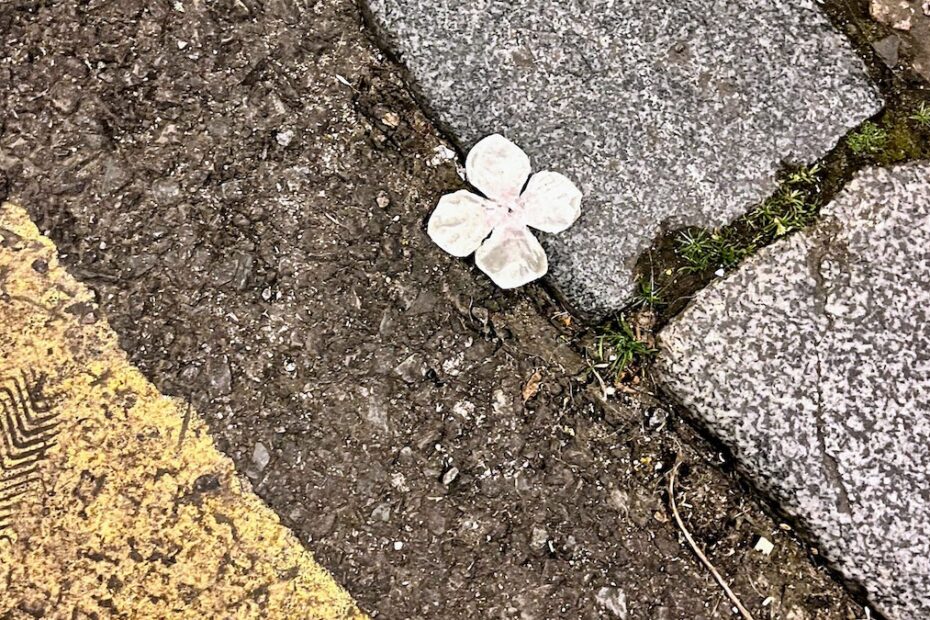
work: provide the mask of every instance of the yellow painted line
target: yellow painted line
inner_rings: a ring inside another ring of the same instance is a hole
[[[160,394],[127,360],[88,291],[59,267],[54,244],[42,237],[22,209],[6,203],[0,207],[0,618],[264,618],[339,619],[364,617],[350,598],[237,476],[230,460],[217,450],[200,418],[183,403]]]

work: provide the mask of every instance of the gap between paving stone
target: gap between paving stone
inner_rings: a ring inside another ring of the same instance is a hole
[[[861,126],[852,131],[815,164],[820,170],[813,184],[788,185],[782,180],[782,186],[769,200],[777,197],[782,188],[801,191],[805,202],[816,206],[815,212],[805,217],[802,224],[806,226],[816,221],[819,206],[827,203],[845,186],[857,171],[868,165],[887,165],[930,157],[930,126],[919,124],[914,117],[922,108],[930,109],[930,92],[910,67],[903,65],[892,71],[876,57],[870,42],[887,35],[889,28],[870,21],[868,2],[849,3],[842,0],[830,0],[823,5],[837,29],[847,33],[866,65],[870,77],[880,88],[887,105],[880,113],[867,121],[882,129],[887,136],[885,147],[873,153],[856,153],[850,147],[848,139],[863,130]],[[641,287],[645,284],[658,293],[659,302],[649,304],[658,313],[656,327],[660,327],[682,310],[696,292],[719,277],[718,270],[730,271],[735,265],[712,260],[704,270],[693,270],[680,252],[683,229],[660,236],[650,249],[639,257],[636,272]],[[720,228],[704,231],[707,235],[716,234],[725,239],[732,252],[739,252],[743,257],[776,240],[772,233],[760,234],[754,219],[755,208],[751,212]],[[643,305],[643,296],[639,288],[632,305]],[[701,234],[700,229],[686,231],[692,235]]]
[[[261,13],[254,2],[173,8],[128,0],[101,6],[41,6],[32,11],[1,10],[0,92],[9,111],[0,136],[0,159],[12,192],[56,239],[74,274],[93,286],[126,351],[164,391],[194,398],[219,442],[260,493],[366,609],[388,618],[475,616],[681,618],[716,617],[727,609],[719,590],[679,540],[663,504],[664,476],[677,454],[691,466],[680,479],[686,521],[751,609],[811,618],[853,619],[860,609],[717,463],[714,453],[658,406],[596,403],[572,377],[584,367],[565,342],[574,332],[560,323],[567,315],[531,286],[528,295],[500,293],[464,262],[446,257],[426,239],[422,223],[440,193],[458,185],[454,164],[437,156],[440,139],[409,98],[393,64],[384,61],[362,32],[354,4],[322,1],[311,10],[277,2]],[[777,542],[771,559],[750,551],[760,533]],[[539,393],[523,403],[524,384],[538,370],[543,375]]]

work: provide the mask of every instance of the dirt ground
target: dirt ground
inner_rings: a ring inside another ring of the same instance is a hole
[[[444,255],[425,235],[423,222],[440,194],[462,184],[439,136],[413,103],[397,70],[371,43],[356,5],[348,0],[178,0],[11,1],[0,6],[0,193],[23,205],[58,244],[72,273],[92,287],[130,357],[163,391],[188,398],[202,411],[216,439],[267,502],[372,616],[387,618],[583,618],[694,619],[735,617],[719,587],[687,548],[667,511],[666,474],[681,459],[679,506],[696,539],[758,619],[855,619],[866,614],[739,481],[725,458],[655,401],[600,403],[570,342],[577,324],[539,287],[503,294],[467,262]],[[776,544],[769,557],[752,549],[761,534]],[[525,383],[539,372],[539,391],[524,402]]]

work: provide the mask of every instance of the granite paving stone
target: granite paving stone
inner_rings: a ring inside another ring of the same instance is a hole
[[[669,391],[731,449],[755,483],[775,497],[819,543],[820,552],[848,578],[864,586],[874,604],[891,619],[930,618],[930,476],[930,322],[930,162],[919,162],[890,169],[874,168],[861,172],[824,211],[823,220],[812,229],[769,246],[729,277],[700,292],[690,306],[662,332],[658,369]]]
[[[622,306],[630,293],[634,262],[661,230],[688,225],[716,226],[730,221],[773,190],[781,161],[809,162],[822,156],[849,130],[880,109],[881,101],[850,46],[812,2],[686,0],[662,7],[647,1],[536,0],[460,2],[456,0],[368,0],[371,17],[386,43],[407,67],[424,103],[466,150],[484,135],[501,132],[528,151],[536,168],[553,167],[577,181],[587,195],[581,220],[566,233],[543,240],[550,253],[550,270],[567,297],[579,308],[597,314]]]

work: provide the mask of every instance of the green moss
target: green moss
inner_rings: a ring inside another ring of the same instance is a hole
[[[872,154],[871,159],[881,165],[890,165],[908,161],[930,157],[930,105],[924,100],[912,100],[887,111],[883,116],[881,122],[886,135],[885,143],[880,151]]]
[[[861,125],[859,129],[848,136],[847,143],[850,149],[854,154],[862,156],[879,154],[886,148],[888,141],[888,132],[871,121],[867,121]]]
[[[891,164],[909,160],[919,158],[921,154],[921,145],[914,135],[907,127],[902,124],[894,127],[888,134],[887,144],[880,157],[877,158],[879,163],[884,164]]]

